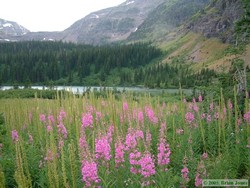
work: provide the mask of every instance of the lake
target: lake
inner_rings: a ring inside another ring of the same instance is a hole
[[[92,91],[111,90],[116,90],[121,92],[125,91],[132,92],[145,93],[158,94],[164,92],[172,94],[177,93],[179,93],[179,89],[152,89],[141,87],[109,87],[91,86],[54,86],[53,89],[58,90],[64,90],[73,92],[75,94],[81,94],[87,91]],[[32,89],[46,90],[50,88],[43,86],[31,86]],[[192,93],[192,89],[182,89],[183,93],[184,93],[187,95],[191,95]],[[0,89],[3,90],[13,89],[13,86],[2,86]],[[21,86],[18,88],[22,89],[25,87]]]

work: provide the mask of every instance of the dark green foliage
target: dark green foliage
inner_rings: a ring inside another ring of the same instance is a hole
[[[149,64],[154,59],[158,57],[162,54],[160,50],[152,46],[145,44],[117,45],[101,46],[97,47],[84,45],[78,45],[70,43],[54,42],[39,42],[31,41],[33,42],[7,43],[0,43],[0,79],[3,84],[11,84],[15,83],[19,84],[23,84],[27,86],[32,83],[44,84],[54,80],[55,84],[60,83],[60,85],[65,84],[83,84],[87,85],[93,83],[88,83],[88,78],[98,77],[94,80],[98,84],[105,84],[106,76],[112,76],[111,73],[113,69],[117,68],[119,72],[123,68],[129,68],[130,70]]]
[[[35,98],[33,97],[48,99],[55,99],[57,94],[57,91],[55,90],[47,90],[29,89],[12,89],[8,90],[0,91],[0,98]],[[64,90],[63,92],[65,92]]]
[[[236,34],[237,42],[241,44],[247,44],[249,42],[250,36],[250,26],[249,28],[250,22],[250,1],[248,0],[241,0],[243,5],[244,11],[245,11],[241,19],[236,23],[235,30]]]

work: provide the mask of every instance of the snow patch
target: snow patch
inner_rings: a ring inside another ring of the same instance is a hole
[[[91,18],[95,18],[98,19],[99,17],[100,16],[96,14],[92,14],[91,17]]]
[[[9,23],[5,23],[4,25],[3,23],[3,27],[13,27],[13,25]]]
[[[125,4],[127,5],[132,4],[136,1],[130,1]]]

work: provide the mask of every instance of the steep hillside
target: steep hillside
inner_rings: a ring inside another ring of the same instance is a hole
[[[212,69],[218,72],[224,72],[229,70],[232,64],[239,61],[243,61],[246,65],[250,64],[248,57],[250,52],[249,47],[242,44],[238,38],[244,36],[244,40],[245,42],[248,35],[248,29],[246,19],[247,11],[246,7],[241,0],[214,0],[209,5],[202,9],[194,15],[183,25],[169,34],[165,36],[165,40],[158,42],[159,46],[166,51],[166,58],[161,62],[164,64],[168,63],[175,64],[184,64],[196,71],[206,68]],[[241,29],[241,32],[236,31]]]
[[[147,40],[154,41],[159,39],[168,34],[186,21],[190,19],[193,15],[206,6],[210,0],[169,0],[171,1],[166,1],[153,10],[148,16],[146,20],[139,26],[137,31],[131,34],[128,38],[130,40]]]
[[[212,37],[220,38],[223,42],[231,43],[235,40],[234,36],[235,28],[235,24],[242,16],[244,12],[243,5],[241,0],[214,0],[209,6],[204,9],[203,9],[197,13],[186,27],[187,27],[187,29],[191,30],[197,33],[202,33],[204,36],[209,38]]]
[[[150,12],[165,0],[131,0],[127,0],[127,1],[118,6],[98,11],[92,13],[80,20],[76,22],[70,27],[63,32],[64,36],[63,40],[67,41],[71,41],[79,43],[95,44],[99,44],[108,43],[116,41],[121,41],[127,38],[131,33],[136,32],[138,27],[142,24]]]
[[[4,40],[7,41],[11,39],[8,39],[14,36],[20,36],[24,35],[30,31],[27,29],[15,22],[2,19],[0,19],[0,40]]]

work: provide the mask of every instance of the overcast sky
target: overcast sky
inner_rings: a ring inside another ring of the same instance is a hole
[[[67,28],[76,21],[82,18],[91,12],[110,7],[118,5],[126,1],[124,0],[1,0],[0,5],[0,18],[5,20],[14,21],[23,26],[31,31],[61,31]]]

